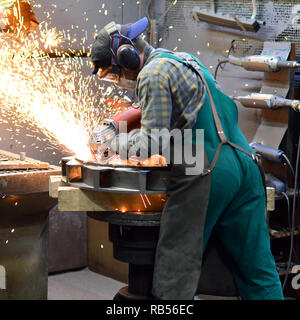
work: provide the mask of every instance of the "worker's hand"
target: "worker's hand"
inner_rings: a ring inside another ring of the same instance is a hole
[[[292,103],[291,108],[292,106],[292,109],[298,112],[300,112],[300,101],[298,100],[294,100]]]
[[[109,141],[98,146],[97,153],[97,158],[104,161],[105,160],[109,159],[112,155],[110,144]]]
[[[6,32],[10,32],[18,35],[19,36],[25,36],[30,33],[34,31],[38,28],[39,23],[30,4],[24,1],[15,1],[13,5],[10,8],[6,9],[6,16],[8,24],[6,26],[4,30]],[[0,0],[0,6],[2,2],[9,2],[6,0]]]

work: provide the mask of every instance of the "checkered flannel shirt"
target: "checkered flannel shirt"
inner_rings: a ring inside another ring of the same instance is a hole
[[[154,59],[154,57],[165,52],[170,52],[163,49],[156,49],[149,56],[143,68],[139,74],[137,80],[136,92],[142,112],[141,126],[141,130],[136,130],[130,133],[128,139],[128,149],[134,146],[136,150],[147,149],[150,153],[150,135],[151,129],[166,129],[171,130],[175,128],[182,129],[192,128],[196,122],[198,113],[203,105],[205,98],[205,92],[203,83],[199,76],[193,71],[182,63],[168,58],[158,58]],[[177,57],[192,59],[189,55],[185,53],[176,53]],[[147,138],[149,143],[145,144]]]

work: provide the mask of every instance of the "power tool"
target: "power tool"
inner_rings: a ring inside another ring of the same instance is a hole
[[[229,54],[228,61],[230,63],[242,67],[246,70],[251,71],[275,72],[277,72],[284,68],[293,68],[300,67],[300,63],[293,61],[286,61],[282,60],[280,56],[258,55],[254,55],[243,57],[236,57]]]
[[[289,107],[293,109],[295,111],[300,111],[300,100],[294,100],[286,99],[280,96],[272,94],[254,93],[249,94],[251,95],[243,96],[233,96],[232,99],[238,101],[244,106],[250,108],[272,109],[276,109],[284,107]]]
[[[102,151],[105,152],[105,147],[114,137],[120,133],[127,133],[135,129],[140,128],[141,124],[141,110],[138,104],[130,106],[124,110],[118,113],[109,119],[104,119],[102,124],[98,127],[94,129],[89,141],[89,145],[91,150],[94,154],[98,154]]]

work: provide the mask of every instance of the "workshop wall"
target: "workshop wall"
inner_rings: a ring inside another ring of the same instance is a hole
[[[247,32],[210,25],[206,23],[195,21],[192,16],[192,10],[196,5],[201,9],[210,9],[210,1],[206,0],[191,1],[183,0],[172,1],[166,0],[164,10],[165,14],[159,13],[164,17],[160,24],[165,26],[160,32],[158,42],[160,46],[176,51],[187,51],[198,57],[208,68],[213,75],[218,61],[222,60],[230,53],[237,56],[243,56],[261,53],[264,41],[288,41],[296,44],[296,58],[300,59],[300,0],[286,1],[281,0],[269,1],[257,1],[257,19],[266,23],[257,33]],[[263,73],[246,71],[240,68],[228,64],[218,71],[218,80],[224,92],[229,95],[246,95],[252,92],[259,92],[262,84]],[[239,110],[239,123],[249,142],[253,140],[262,121],[262,110],[246,109],[238,104]],[[236,1],[217,1],[215,3],[216,13],[233,14],[240,18],[250,18],[252,14],[252,0]],[[271,140],[275,140],[274,147],[278,146],[282,135],[275,138],[272,136]],[[266,141],[270,140],[266,137]]]

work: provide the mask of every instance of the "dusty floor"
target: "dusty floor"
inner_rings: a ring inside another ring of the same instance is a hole
[[[49,275],[48,280],[48,300],[111,300],[121,287],[125,286],[125,284],[91,271],[87,268],[81,270],[61,273],[59,274]],[[230,298],[210,296],[200,295],[194,300],[220,300],[237,299],[235,298]]]
[[[49,275],[48,280],[48,299],[51,300],[111,300],[121,287],[125,286],[125,284],[103,276],[93,272],[86,268],[82,270],[77,271],[60,273],[60,274]]]

